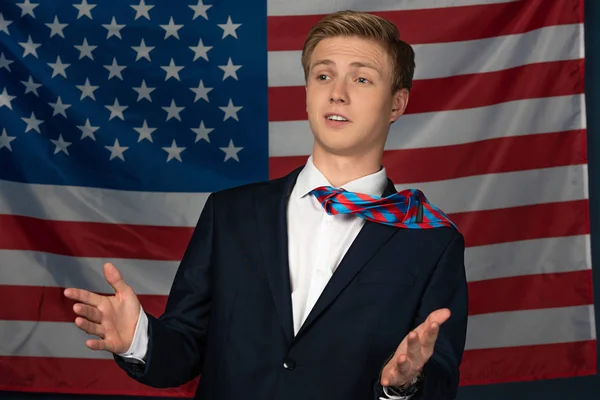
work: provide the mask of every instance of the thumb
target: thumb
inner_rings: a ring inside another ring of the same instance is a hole
[[[130,287],[124,281],[120,272],[112,263],[104,263],[104,272],[105,278],[110,285],[117,293],[121,292],[122,293]]]
[[[450,318],[451,314],[450,310],[446,308],[442,309],[439,309],[434,311],[427,317],[426,322],[430,324],[435,322],[439,325],[441,325],[447,321]]]

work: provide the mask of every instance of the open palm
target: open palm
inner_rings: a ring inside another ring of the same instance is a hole
[[[450,310],[446,309],[440,309],[431,313],[426,320],[412,331],[402,340],[395,353],[383,369],[381,376],[381,384],[384,386],[394,386],[399,387],[409,382],[419,374],[425,364],[433,354],[434,348],[438,335],[440,326],[450,318]]]
[[[85,290],[73,288],[66,288],[63,295],[77,302],[73,307],[74,312],[78,315],[75,320],[75,324],[86,333],[96,336],[100,339],[90,339],[85,342],[86,346],[93,350],[105,350],[117,354],[127,351],[132,343],[140,311],[140,302],[132,288],[126,284],[117,268],[112,263],[105,263],[104,268],[104,275],[107,281],[115,291],[115,295],[104,296]]]

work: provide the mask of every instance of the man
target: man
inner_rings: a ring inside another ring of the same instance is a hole
[[[75,300],[76,326],[100,338],[86,341],[88,348],[113,352],[116,362],[133,378],[152,387],[178,386],[201,374],[197,399],[421,399],[453,399],[456,394],[467,325],[467,288],[463,261],[464,240],[450,220],[418,191],[396,192],[382,165],[382,154],[390,125],[401,116],[407,105],[414,69],[413,48],[399,40],[394,24],[366,13],[342,12],[326,16],[309,32],[301,59],[306,77],[307,113],[314,139],[313,152],[306,165],[279,179],[226,190],[209,195],[173,283],[165,312],[159,319],[144,312],[135,294],[111,263],[104,266],[105,277],[115,290],[115,296],[102,296],[73,288],[65,290],[65,296]]]

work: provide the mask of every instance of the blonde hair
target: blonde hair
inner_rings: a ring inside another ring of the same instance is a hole
[[[399,39],[399,32],[397,27],[391,22],[378,16],[369,13],[346,10],[330,14],[321,19],[309,32],[303,46],[301,61],[306,80],[310,69],[310,58],[315,48],[321,40],[339,36],[351,36],[374,40],[382,44],[387,51],[392,61],[392,94],[403,88],[411,91],[415,65],[415,56],[413,48],[407,43]]]

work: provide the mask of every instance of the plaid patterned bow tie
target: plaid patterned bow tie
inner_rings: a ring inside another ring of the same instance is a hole
[[[409,189],[394,193],[386,197],[382,197],[350,192],[328,186],[323,186],[312,190],[311,192],[321,204],[329,215],[344,214],[354,214],[367,220],[403,228],[416,229],[424,229],[448,226],[458,230],[455,224],[438,208],[431,204],[420,190],[414,189]]]

